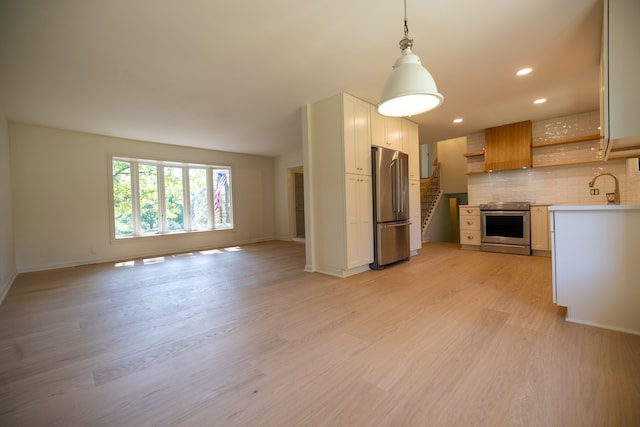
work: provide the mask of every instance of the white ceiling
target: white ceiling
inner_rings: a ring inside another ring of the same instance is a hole
[[[0,0],[0,101],[8,120],[157,142],[273,156],[284,154],[301,148],[300,106],[345,91],[374,104],[400,50],[397,43],[403,36],[403,0],[260,0]],[[415,40],[413,50],[433,76],[446,101],[439,109],[411,118],[419,124],[421,144],[464,135],[487,127],[524,120],[539,120],[597,109],[602,8],[602,0],[421,0],[408,0],[409,36]],[[517,68],[532,66],[535,72],[524,78],[514,77]],[[548,103],[533,106],[533,99],[547,97]],[[451,122],[458,115],[466,120],[458,126]]]

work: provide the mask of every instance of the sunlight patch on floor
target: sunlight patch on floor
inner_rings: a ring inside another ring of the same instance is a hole
[[[199,253],[203,255],[207,255],[218,254],[222,253],[222,251],[218,249],[211,249],[213,250],[208,250],[200,251]]]
[[[154,257],[156,258],[151,258],[143,259],[143,263],[144,265],[148,265],[160,263],[165,262],[165,257]]]
[[[135,262],[134,260],[131,260],[127,261],[119,262],[115,263],[115,267],[133,267],[135,266]]]

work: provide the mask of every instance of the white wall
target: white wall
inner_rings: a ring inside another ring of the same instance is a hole
[[[4,297],[16,275],[16,267],[14,253],[14,242],[12,224],[12,208],[11,185],[9,143],[7,125],[4,115],[0,113],[0,303]]]
[[[296,218],[290,218],[289,193],[294,188],[288,188],[294,184],[288,181],[288,177],[289,169],[303,166],[302,153],[302,142],[300,142],[300,149],[275,159],[275,177],[274,181],[275,201],[275,234],[277,239],[282,240],[292,240],[295,236],[295,230],[290,230],[290,221]]]
[[[467,168],[466,159],[464,156],[467,150],[467,136],[437,142],[437,150],[438,160],[441,164],[440,171],[440,183],[441,191],[446,194],[457,193],[467,193],[467,176],[465,173]]]
[[[428,148],[424,151],[428,152],[428,159],[425,164],[425,160],[421,158],[421,176],[425,178],[430,177],[433,171],[434,166],[434,162],[438,159],[438,142],[430,142],[432,143],[423,144]]]
[[[222,152],[146,142],[13,123],[9,123],[9,141],[11,160],[11,178],[13,198],[14,230],[16,267],[19,272],[135,257],[186,251],[274,239],[274,158]],[[117,240],[111,239],[108,190],[111,178],[109,154],[142,158],[225,165],[232,167],[234,214],[235,230],[207,232]]]
[[[450,241],[450,217],[449,202],[447,197],[441,197],[440,201],[434,212],[430,223],[423,237],[423,242],[446,242]]]
[[[430,149],[429,151],[430,145],[428,144],[419,144],[420,162],[420,172],[421,178],[429,178],[431,171],[428,165],[433,162],[430,160],[431,156]]]

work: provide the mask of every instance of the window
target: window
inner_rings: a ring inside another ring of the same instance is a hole
[[[209,228],[209,215],[207,191],[207,170],[204,169],[193,168],[189,170],[190,196],[190,203],[191,211],[190,215],[191,221],[191,226],[193,230],[204,230]]]
[[[155,233],[159,232],[158,179],[157,181],[158,167],[153,165],[139,164],[138,169],[139,204],[140,216],[140,227],[143,234]]]
[[[165,201],[166,205],[165,209],[166,213],[167,231],[184,231],[184,206],[183,193],[184,189],[183,182],[183,168],[177,167],[164,167],[164,175]]]
[[[230,167],[199,165],[112,157],[112,187],[114,232],[116,238],[132,237],[233,228]]]
[[[125,236],[133,234],[132,199],[131,174],[131,167],[130,163],[113,159],[112,163],[113,181],[113,198],[114,212],[115,232],[116,236]]]

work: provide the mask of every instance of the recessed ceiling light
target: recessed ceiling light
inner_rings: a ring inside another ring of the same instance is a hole
[[[461,118],[457,118],[453,120],[453,123],[459,123],[463,122],[463,119]]]
[[[541,99],[537,99],[532,103],[537,104],[541,104],[546,102],[548,100],[545,98],[539,98]]]
[[[528,74],[532,72],[532,68],[528,67],[526,68],[525,68],[518,70],[516,74],[519,76],[523,76]]]

